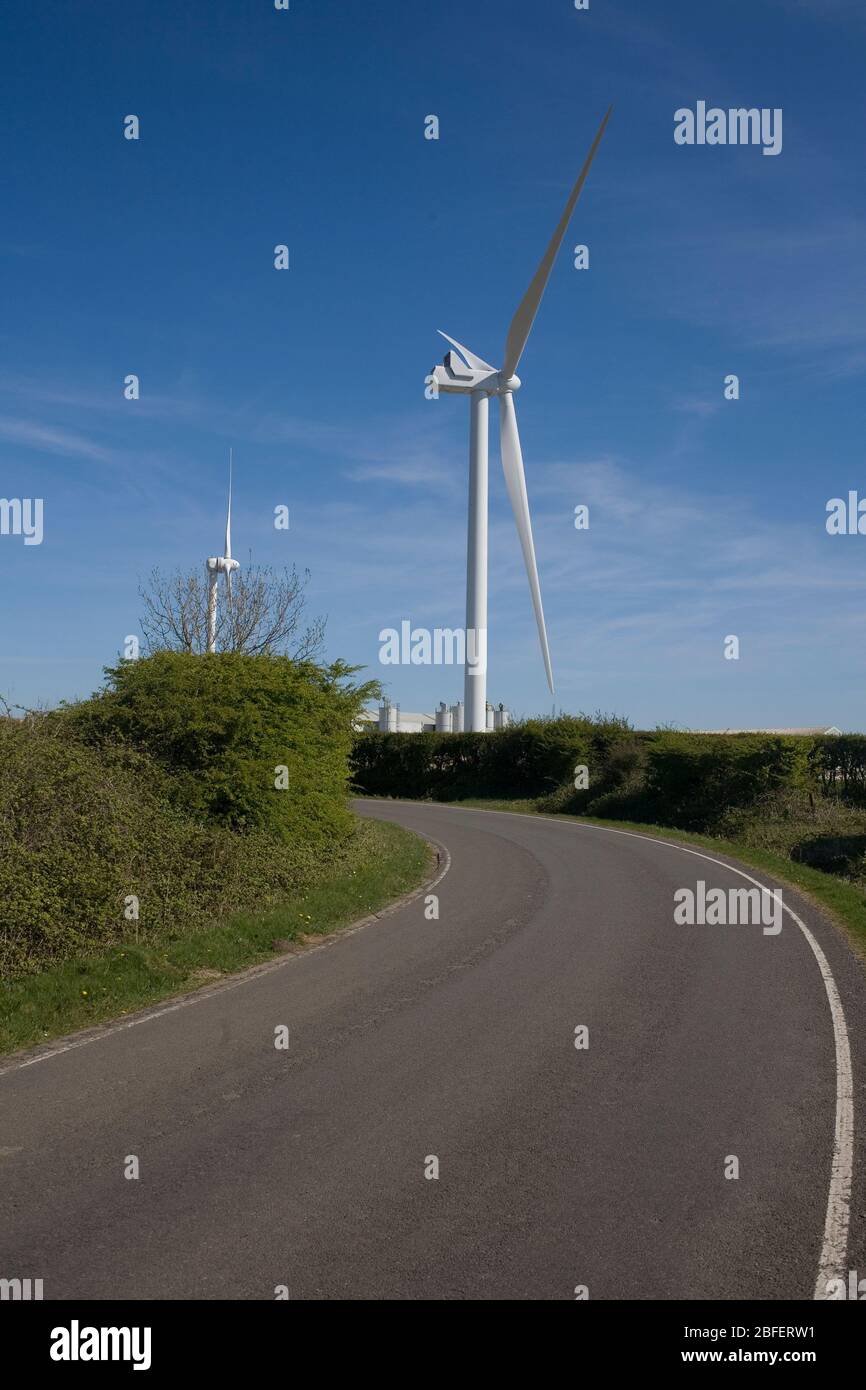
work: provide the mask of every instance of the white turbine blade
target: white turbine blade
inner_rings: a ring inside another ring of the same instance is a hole
[[[468,365],[478,371],[484,371],[495,372],[496,369],[441,330],[436,330],[440,335],[461,353]]]
[[[514,514],[528,578],[549,688],[553,694],[553,678],[536,562],[522,456],[513,396],[509,391],[499,396],[501,458],[506,483]]]
[[[232,476],[233,452],[230,448],[230,467],[228,499],[224,558],[231,559],[231,512],[232,490]]]
[[[505,350],[505,360],[502,372],[505,381],[515,373],[527,341],[557,255],[612,111],[610,106],[602,122],[577,181],[573,189],[545,254],[516,312],[509,329]]]

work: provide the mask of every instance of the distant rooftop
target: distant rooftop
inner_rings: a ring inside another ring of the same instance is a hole
[[[788,736],[807,736],[838,735],[843,732],[835,726],[819,726],[814,727],[782,728],[762,728],[736,729],[732,728],[712,730],[691,730],[690,732],[720,735],[755,734],[766,734]]]

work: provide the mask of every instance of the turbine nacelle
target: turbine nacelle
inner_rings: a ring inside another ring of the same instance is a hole
[[[440,392],[459,394],[469,394],[481,389],[489,395],[497,395],[518,390],[522,384],[520,378],[514,374],[506,378],[502,372],[494,368],[461,346],[462,357],[452,350],[447,353],[442,364],[436,366],[431,374]]]
[[[439,392],[461,394],[469,394],[480,389],[490,392],[496,391],[499,373],[494,370],[477,370],[460,363],[460,371],[456,370],[454,364],[459,361],[454,352],[449,352],[446,356],[444,363],[436,366],[431,374]]]
[[[216,649],[217,599],[219,575],[224,573],[226,594],[230,610],[232,603],[232,573],[240,568],[239,562],[231,556],[231,515],[233,454],[230,449],[229,483],[225,538],[225,554],[208,558],[206,565],[208,585],[207,608],[207,653],[214,653]]]

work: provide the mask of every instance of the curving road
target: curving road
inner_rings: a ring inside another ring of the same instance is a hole
[[[44,1278],[45,1298],[271,1298],[279,1285],[294,1299],[573,1299],[578,1285],[596,1298],[810,1299],[827,1275],[866,1268],[863,1129],[866,974],[843,939],[812,906],[786,892],[782,931],[768,936],[758,926],[675,926],[673,893],[684,886],[749,887],[734,867],[651,839],[560,821],[411,803],[361,802],[360,810],[422,832],[446,848],[437,920],[427,920],[424,895],[356,932],[108,1030],[7,1061],[0,1073],[0,1276]],[[278,1025],[290,1027],[289,1051],[273,1047]],[[123,1177],[129,1155],[139,1159],[139,1180]],[[588,1027],[589,1047],[574,1047],[579,1026]]]

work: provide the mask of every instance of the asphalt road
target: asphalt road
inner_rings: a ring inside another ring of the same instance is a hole
[[[865,975],[840,935],[808,904],[784,893],[814,942],[787,912],[778,936],[752,926],[676,926],[673,894],[683,886],[748,887],[733,869],[651,840],[568,823],[443,807],[370,802],[361,809],[425,833],[449,850],[451,863],[438,886],[439,920],[427,920],[423,896],[343,939],[61,1051],[57,1046],[8,1061],[0,1077],[0,1276],[43,1278],[45,1298],[272,1299],[282,1285],[293,1299],[573,1299],[583,1285],[591,1298],[812,1299],[819,1275],[866,1268],[863,1127]],[[288,1051],[273,1046],[280,1024],[291,1030]],[[575,1048],[575,1028],[588,1027],[589,1047]],[[853,1061],[853,1088],[844,1073],[848,1037]],[[132,1155],[140,1162],[138,1180],[123,1176]]]

